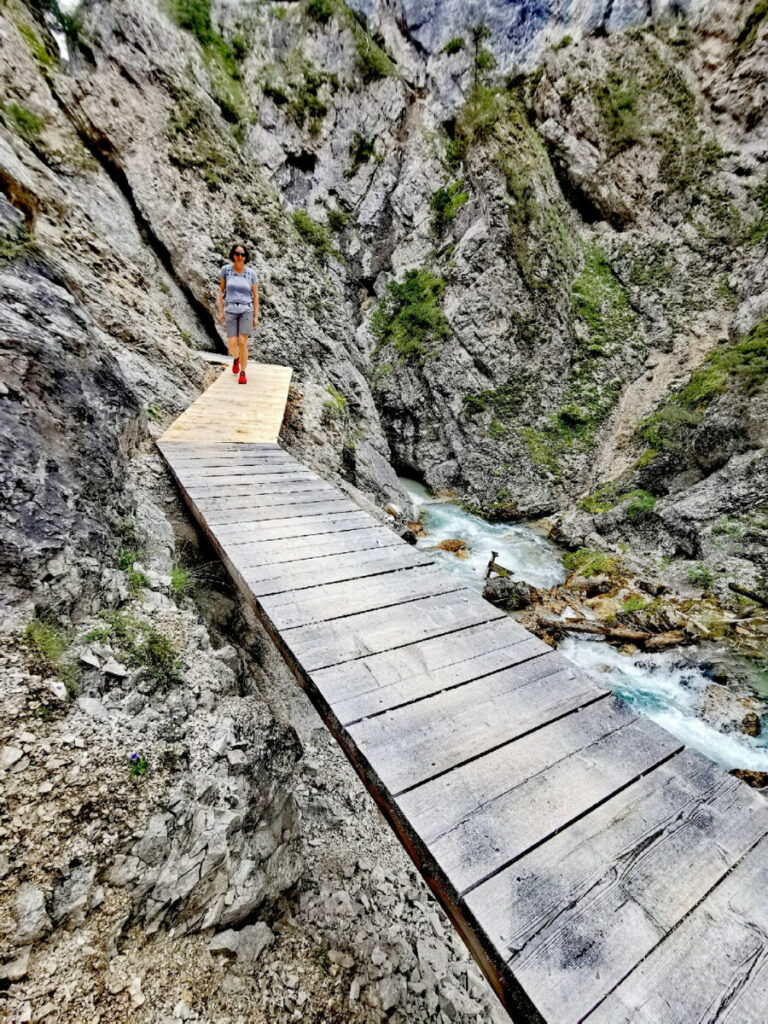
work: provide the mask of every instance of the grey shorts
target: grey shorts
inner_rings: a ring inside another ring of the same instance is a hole
[[[237,312],[225,312],[225,331],[228,338],[251,334],[253,329],[253,309]]]

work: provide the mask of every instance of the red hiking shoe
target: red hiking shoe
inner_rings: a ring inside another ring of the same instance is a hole
[[[239,358],[235,358],[232,365],[232,373],[237,374],[240,370]]]
[[[238,383],[241,384],[246,384],[247,382],[246,374],[244,370],[241,370],[239,375],[239,379]]]

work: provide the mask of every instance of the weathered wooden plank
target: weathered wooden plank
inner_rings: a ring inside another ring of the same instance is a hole
[[[765,1024],[768,1012],[768,839],[762,839],[675,930],[667,934],[647,957],[585,1020],[592,1024]]]
[[[263,565],[243,570],[243,576],[253,594],[259,598],[272,594],[301,590],[323,584],[351,580],[360,580],[366,577],[409,567],[433,565],[433,558],[429,553],[403,544],[380,549],[376,548],[364,552],[356,551],[291,561],[275,565]]]
[[[185,485],[227,483],[242,483],[247,480],[257,483],[266,479],[275,479],[282,475],[289,475],[297,473],[297,467],[290,463],[280,464],[269,464],[265,463],[258,465],[239,465],[231,467],[207,468],[201,468],[184,472]]]
[[[314,484],[298,490],[288,489],[266,490],[256,487],[249,493],[230,495],[212,495],[195,498],[195,503],[198,509],[208,517],[209,512],[253,508],[265,509],[279,505],[295,505],[338,498],[341,496],[339,491],[331,486]]]
[[[449,594],[426,598],[390,609],[382,609],[328,622],[297,627],[283,631],[283,638],[296,659],[310,672],[356,658],[386,650],[502,617],[504,613],[492,606],[470,590],[460,590]]]
[[[242,525],[299,516],[314,516],[347,512],[360,511],[359,507],[340,495],[330,499],[326,497],[313,501],[261,505],[251,504],[241,508],[229,509],[216,508],[212,509],[198,505],[211,529],[218,533],[220,527],[236,523]]]
[[[312,623],[336,619],[380,608],[394,609],[401,604],[423,597],[448,593],[462,589],[460,581],[429,566],[398,569],[369,578],[362,582],[355,580],[327,584],[299,591],[268,596],[261,599],[262,606],[277,629],[282,630]]]
[[[333,554],[369,550],[376,550],[403,545],[402,541],[390,530],[383,526],[370,526],[339,533],[263,541],[232,545],[231,549],[240,569],[244,572],[251,567],[268,566],[300,560],[309,560]],[[225,551],[231,550],[227,544],[223,543]]]
[[[290,461],[298,464],[298,461],[281,447],[266,447],[259,444],[213,444],[203,447],[199,444],[181,449],[177,444],[165,444],[164,456],[172,465],[194,470],[197,466],[225,466],[241,462],[256,464],[266,462],[283,462]]]
[[[398,804],[459,893],[467,891],[632,781],[682,748],[680,742],[645,719],[638,718],[622,701],[612,698],[591,705],[398,797]]]
[[[205,473],[213,469],[217,470],[219,475],[246,467],[264,467],[281,468],[289,466],[300,470],[304,468],[301,464],[294,459],[275,453],[268,456],[238,455],[212,455],[194,458],[175,455],[166,459],[176,472],[183,472],[191,477]]]
[[[533,636],[517,646],[521,662],[516,666],[349,726],[350,734],[381,780],[393,794],[416,785],[545,724],[592,701],[606,698],[608,694]]]
[[[243,524],[224,524],[216,528],[216,535],[222,542],[226,542],[229,550],[234,546],[264,540],[283,538],[318,536],[323,534],[370,527],[371,519],[366,513],[358,510],[329,515],[303,516],[292,516],[263,523]]]
[[[493,944],[510,959],[510,966],[547,1019],[579,1020],[656,945],[768,829],[768,808],[763,798],[701,756],[686,751],[662,765],[470,893],[466,903]]]
[[[363,717],[410,702],[510,666],[521,659],[517,649],[521,642],[530,641],[531,635],[507,615],[454,634],[444,635],[315,673],[314,679],[341,722],[346,725]],[[539,653],[549,649],[542,643]]]
[[[260,478],[258,482],[252,479],[247,479],[236,483],[222,484],[219,480],[215,483],[187,484],[182,485],[187,496],[196,502],[200,499],[215,497],[227,498],[253,494],[289,493],[298,490],[317,487],[317,476],[308,472],[275,476],[269,479]]]

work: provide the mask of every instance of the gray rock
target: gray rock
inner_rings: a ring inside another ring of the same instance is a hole
[[[110,657],[107,662],[103,665],[101,670],[103,674],[110,675],[119,678],[125,678],[128,674],[128,670],[125,665],[118,662],[114,657]]]
[[[483,592],[483,597],[492,603],[507,610],[516,610],[528,606],[531,602],[531,595],[529,586],[523,582],[514,580],[509,577],[502,577],[498,576],[490,578],[486,583]]]
[[[51,930],[52,925],[47,913],[45,896],[41,889],[29,883],[22,883],[17,892],[15,912],[17,927],[12,939],[14,945],[25,945],[32,944]]]
[[[0,751],[0,769],[6,769],[10,768],[20,761],[23,756],[23,751],[15,746],[6,745]]]
[[[220,954],[235,959],[239,962],[255,962],[266,948],[274,942],[274,934],[264,922],[260,921],[236,931],[229,929],[214,936],[210,941],[208,947],[213,954]]]
[[[103,721],[109,720],[111,714],[101,701],[90,697],[78,697],[76,703],[86,714],[93,718],[99,719]]]

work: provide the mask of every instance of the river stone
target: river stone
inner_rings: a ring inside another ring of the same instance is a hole
[[[508,577],[493,577],[487,581],[482,596],[495,605],[506,610],[517,610],[528,606],[531,602],[531,594],[529,586],[521,581],[514,580]]]

